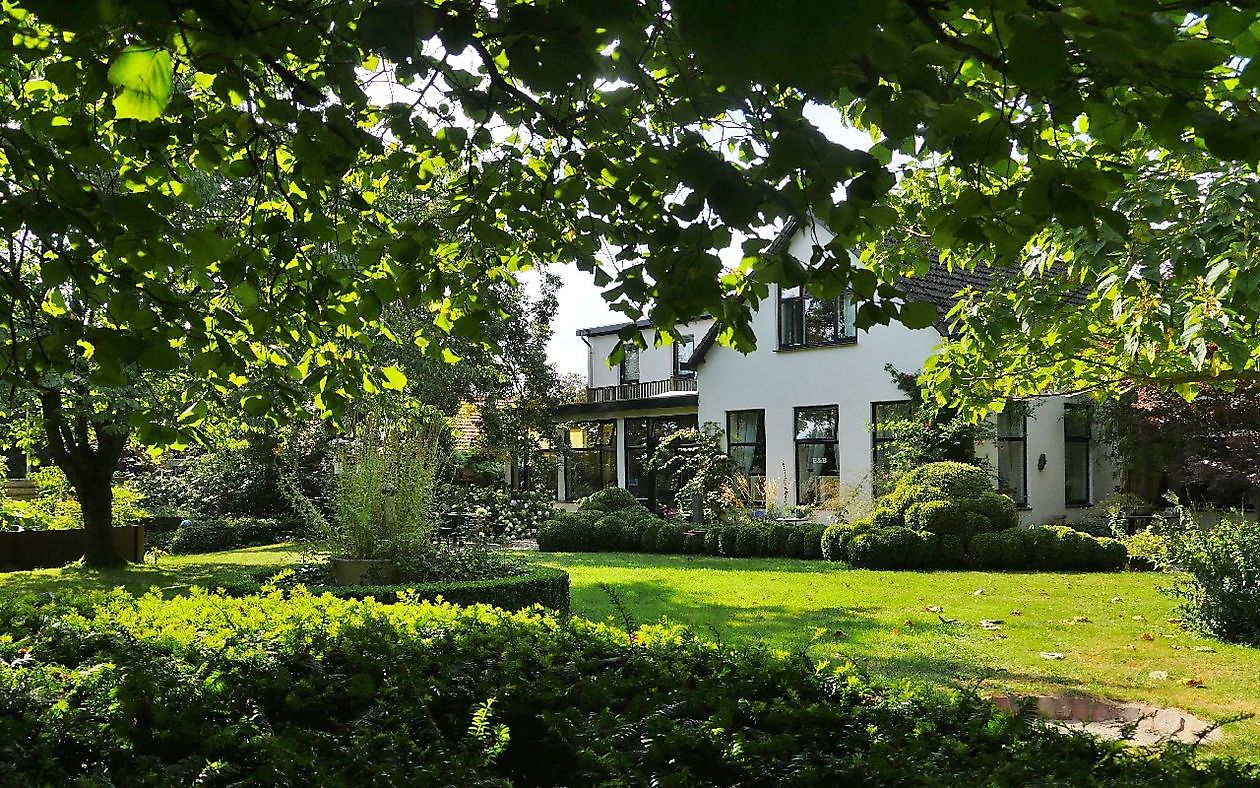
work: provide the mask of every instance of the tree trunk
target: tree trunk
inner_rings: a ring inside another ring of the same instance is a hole
[[[123,565],[126,561],[115,548],[113,537],[112,502],[112,479],[114,467],[81,476],[79,480],[72,479],[81,507],[86,535],[84,564],[92,567],[113,567]]]
[[[46,391],[40,395],[49,453],[74,488],[81,507],[86,539],[84,565],[91,567],[105,568],[123,565],[126,561],[113,546],[112,480],[128,438],[127,422],[123,414],[90,414],[97,418],[89,420],[89,414],[75,412],[69,418],[63,408],[63,394],[58,391]]]

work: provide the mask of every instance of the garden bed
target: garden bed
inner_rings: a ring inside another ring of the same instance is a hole
[[[54,529],[50,530],[5,531],[0,533],[0,571],[8,571],[58,567],[77,560],[83,556],[86,547],[87,533],[84,529]],[[133,562],[142,562],[145,551],[145,530],[143,525],[132,525],[112,528],[114,547],[124,559]]]

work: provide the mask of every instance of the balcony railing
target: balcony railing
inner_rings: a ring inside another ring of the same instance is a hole
[[[671,378],[667,379],[592,388],[586,390],[586,403],[600,403],[644,399],[674,393],[689,393],[698,391],[695,378]]]

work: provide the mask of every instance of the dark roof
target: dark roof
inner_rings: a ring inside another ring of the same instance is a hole
[[[643,319],[636,321],[630,321],[614,324],[579,329],[575,332],[577,336],[599,336],[619,333],[622,329],[633,326],[640,328],[649,328],[652,324],[649,319]]]
[[[965,289],[986,290],[990,287],[994,274],[993,269],[986,267],[978,267],[972,270],[952,269],[938,263],[931,266],[925,274],[911,277],[905,277],[898,283],[898,287],[906,292],[908,301],[915,301],[931,303],[937,307],[937,316],[934,326],[943,337],[948,331],[948,326],[945,321],[946,316],[958,301],[957,295]]]

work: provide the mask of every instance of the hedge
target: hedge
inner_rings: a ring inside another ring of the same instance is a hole
[[[392,605],[281,592],[240,600],[202,593],[166,600],[156,592],[138,599],[120,592],[0,598],[0,785],[704,785],[1161,786],[1246,785],[1260,778],[1260,766],[1201,756],[1185,746],[1152,751],[1083,736],[1068,735],[1000,711],[973,693],[880,684],[851,667],[821,669],[806,656],[714,644],[675,626],[647,626],[628,632],[605,624],[541,613],[423,604]]]
[[[151,546],[176,554],[208,553],[310,538],[314,536],[302,521],[291,519],[265,519],[241,517],[193,520],[171,532],[151,535],[148,540]]]
[[[312,594],[329,594],[340,599],[365,599],[370,597],[379,602],[390,604],[397,602],[405,593],[418,600],[442,600],[451,604],[466,605],[484,604],[514,611],[538,604],[566,615],[570,608],[570,578],[567,572],[558,569],[531,565],[528,574],[478,580],[380,585],[306,585],[306,589]],[[237,579],[229,578],[218,583],[226,595],[245,596],[259,593],[267,584],[245,575]]]

